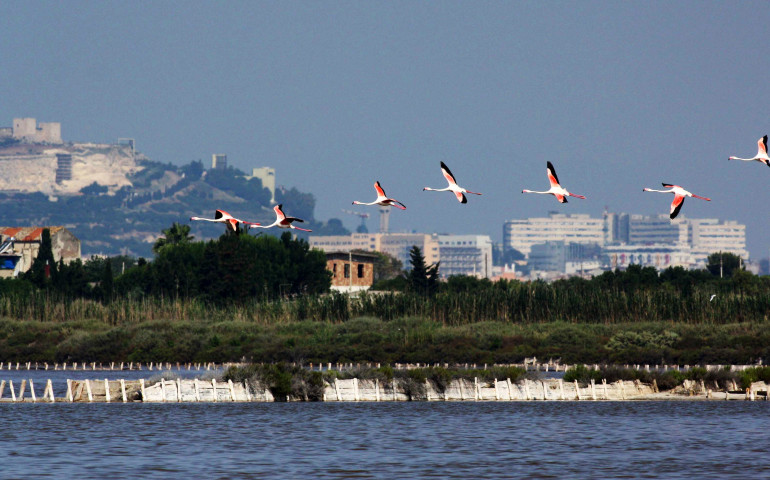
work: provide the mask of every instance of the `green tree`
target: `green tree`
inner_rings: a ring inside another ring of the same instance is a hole
[[[426,264],[425,259],[419,247],[413,246],[410,252],[410,261],[412,268],[407,277],[410,288],[415,292],[421,295],[430,296],[436,292],[438,285],[438,277],[439,263],[429,266]]]
[[[189,243],[195,237],[189,234],[191,228],[189,225],[185,225],[174,222],[171,227],[161,230],[164,236],[157,239],[154,244],[152,249],[154,253],[158,253],[162,247],[170,244]]]
[[[56,281],[56,263],[54,259],[50,231],[48,228],[44,228],[41,235],[41,244],[37,256],[33,262],[28,274],[28,279],[35,285],[40,288],[50,285],[52,277]]]
[[[706,268],[712,275],[720,277],[731,277],[733,273],[741,269],[745,269],[745,265],[742,264],[742,260],[740,256],[727,252],[716,252],[708,256]]]

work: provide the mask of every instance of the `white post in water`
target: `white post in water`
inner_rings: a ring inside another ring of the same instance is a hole
[[[21,385],[18,397],[19,397],[19,400],[23,401],[24,395],[26,388],[26,384],[27,380],[25,379],[23,379]]]
[[[357,403],[360,399],[359,395],[359,391],[358,378],[354,378],[353,380],[354,390],[354,398]],[[352,272],[351,274],[351,279],[352,277]]]
[[[560,398],[560,400],[565,400],[565,394],[564,390],[563,379],[559,379]]]
[[[200,402],[201,400],[199,386],[199,382],[197,378],[195,378],[194,381],[195,398],[196,402]]]
[[[44,392],[44,398],[46,398],[46,393],[48,393],[48,397],[53,404],[55,401],[55,399],[53,391],[52,383],[50,379],[48,379],[47,382],[46,386],[46,390]]]
[[[606,379],[602,379],[605,400],[609,400],[608,390],[607,383]]]
[[[72,380],[68,379],[67,380],[67,390],[66,397],[68,402],[72,402],[74,401],[72,389]]]
[[[29,379],[30,388],[31,396],[33,402],[36,402],[36,395],[34,389],[33,380],[31,379]]]
[[[495,377],[494,381],[495,393],[495,398],[496,400],[500,400],[499,392],[497,383],[497,379]]]
[[[164,402],[166,401],[166,396],[165,381],[162,377],[160,381],[161,387],[161,401]]]
[[[597,400],[596,396],[595,383],[594,379],[591,379],[591,392],[592,400],[595,401]]]
[[[91,382],[87,379],[85,380],[86,390],[87,388],[88,401],[91,402],[93,401],[93,397],[91,388],[90,383]]]
[[[508,399],[509,401],[513,400],[512,391],[512,383],[509,377],[507,379],[506,377],[506,382],[508,390]]]
[[[3,394],[6,383],[6,382],[7,381],[4,380],[0,381],[0,399],[2,399]]]
[[[142,397],[142,401],[144,402],[148,401],[147,400],[145,389],[145,383],[144,379],[140,379],[140,384]]]
[[[236,397],[233,383],[231,379],[229,379],[228,382],[230,392],[231,396],[231,400],[234,402],[236,401]]]
[[[109,383],[108,379],[105,378],[104,383],[105,388],[105,392],[106,402],[109,403],[111,402],[111,398],[109,388]]]
[[[580,390],[579,385],[577,380],[575,380],[574,383],[575,387],[576,395],[577,400],[581,400]]]
[[[377,402],[381,401],[380,400],[380,393],[379,382],[377,378],[375,378],[375,397]]]
[[[122,398],[123,403],[125,403],[127,402],[127,398],[125,384],[125,380],[121,378],[120,382]]]
[[[214,398],[213,402],[217,402],[217,393],[216,380],[214,379],[212,379],[212,383]]]
[[[14,388],[12,380],[9,380],[9,385],[11,393],[12,401],[15,402],[17,401],[16,395],[14,389]]]
[[[474,400],[477,401],[479,400],[480,394],[479,388],[478,377],[474,377]]]
[[[177,402],[182,402],[181,382],[181,381],[178,377],[176,381],[177,393]]]

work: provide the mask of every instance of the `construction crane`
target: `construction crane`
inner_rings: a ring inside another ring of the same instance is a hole
[[[361,220],[361,224],[356,228],[357,233],[368,233],[368,230],[366,226],[366,220],[370,215],[367,213],[358,212],[344,209],[342,211],[348,214],[358,216]]]

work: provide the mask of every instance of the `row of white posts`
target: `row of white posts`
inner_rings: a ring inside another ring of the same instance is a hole
[[[14,362],[0,362],[0,370],[49,370],[50,366],[54,370],[67,370],[69,365],[70,370],[106,370],[143,370],[143,365],[141,362],[110,362],[109,366],[105,366],[101,363],[91,362],[74,362],[70,364],[66,362],[61,364],[57,363],[50,365],[46,362],[41,363],[39,362],[15,362],[15,369]],[[177,370],[215,370],[219,367],[213,363],[193,363],[181,364],[177,362],[175,366]],[[151,362],[144,365],[149,370],[171,370],[175,365],[168,362]]]
[[[22,401],[23,399],[27,383],[27,380],[22,380],[18,396],[16,395],[12,379],[9,383],[12,402]],[[51,380],[48,378],[43,396],[41,400],[47,400],[51,402],[55,402]],[[30,392],[33,402],[37,402],[37,397],[34,388],[34,384],[31,378],[29,381]],[[0,399],[2,399],[6,383],[3,379],[0,383]]]

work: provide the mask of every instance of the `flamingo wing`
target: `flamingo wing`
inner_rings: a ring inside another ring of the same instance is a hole
[[[764,135],[758,142],[758,156],[767,156],[767,141],[768,135]]]
[[[458,184],[457,183],[454,177],[449,169],[443,161],[441,163],[440,161],[442,173],[450,185],[454,184]]]
[[[561,203],[569,203],[564,195],[557,194],[554,194],[557,200]]]
[[[662,182],[662,186],[668,188],[673,188],[677,187],[681,188],[680,186],[671,184],[663,183]]]
[[[455,192],[456,197],[459,202],[464,204],[467,203],[467,199],[463,193],[459,191],[455,191],[454,194]]]
[[[392,202],[392,206],[394,206],[400,209],[405,210],[406,210],[406,206],[402,203],[396,200],[392,199],[391,199],[393,203]]]
[[[560,186],[558,178],[555,172],[555,169],[550,161],[548,161],[547,164],[547,173],[551,187]]]
[[[217,210],[216,209],[214,218],[218,220],[223,218],[226,217],[230,217],[232,216],[228,213],[222,210]]]
[[[286,217],[283,211],[282,210],[282,204],[281,204],[274,206],[274,210],[276,214],[279,221],[285,219]]]
[[[226,220],[225,224],[228,230],[237,233],[239,232],[239,225],[238,227],[239,222],[238,220],[233,218],[230,218]]]
[[[386,197],[386,195],[383,188],[381,186],[379,182],[380,181],[376,181],[374,185],[375,190],[376,190],[379,197]]]
[[[684,202],[685,197],[681,195],[675,195],[675,196],[670,208],[670,219],[674,219],[678,214],[681,209]]]
[[[304,220],[294,217],[285,217],[284,220],[289,223],[296,221],[299,222],[303,222],[304,224]]]

